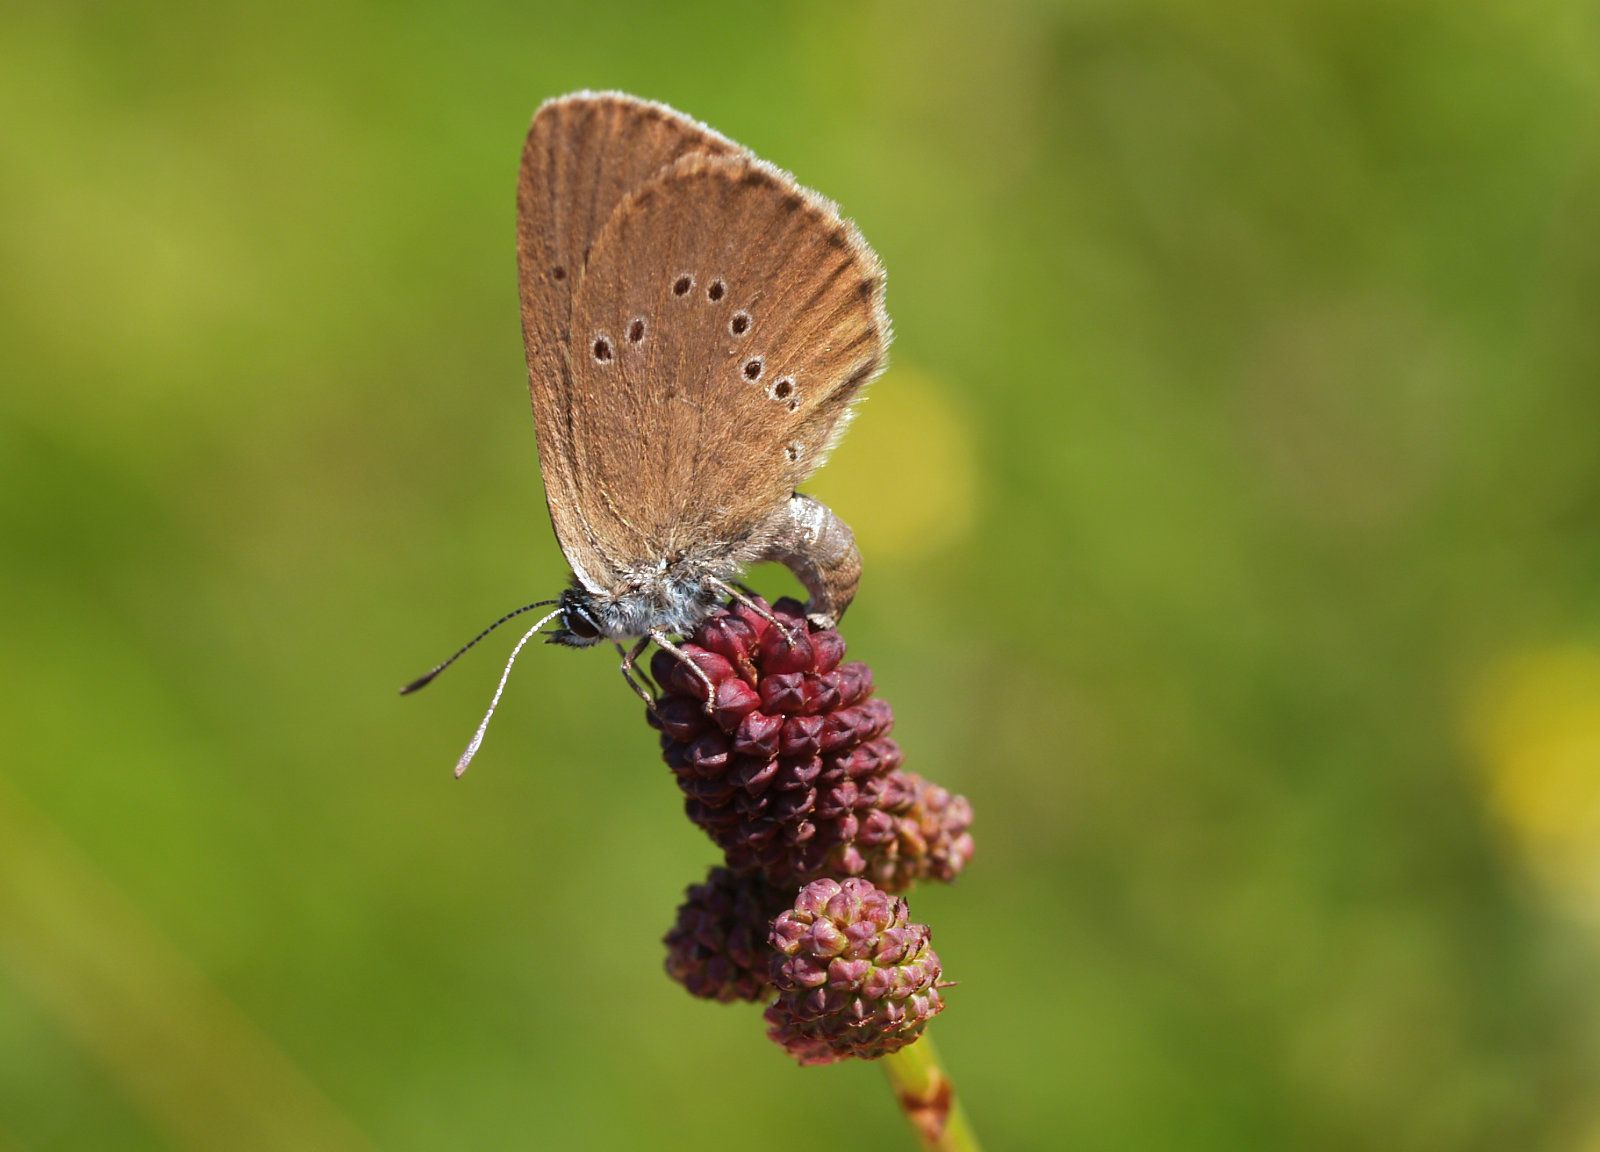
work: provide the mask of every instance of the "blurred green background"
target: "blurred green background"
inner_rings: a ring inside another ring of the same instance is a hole
[[[660,972],[660,940],[682,891],[711,861],[608,654],[530,649],[472,774],[448,772],[490,693],[508,637],[407,702],[393,691],[507,607],[558,591],[566,577],[540,493],[517,317],[512,199],[521,134],[540,100],[574,88],[620,87],[683,107],[842,202],[886,260],[898,340],[894,365],[814,488],[856,527],[868,569],[844,633],[896,708],[910,767],[972,797],[979,855],[959,885],[912,894],[958,987],[932,1032],[993,1149],[1600,1149],[1600,10],[1584,2],[1040,2],[728,5],[11,2],[0,26],[0,1146],[15,1150],[909,1148],[876,1068],[795,1069],[762,1035],[755,1011],[694,1002]]]

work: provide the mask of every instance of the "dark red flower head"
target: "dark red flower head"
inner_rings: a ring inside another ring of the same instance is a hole
[[[769,980],[772,951],[768,939],[771,921],[791,904],[790,894],[769,885],[757,875],[738,875],[725,868],[712,868],[704,883],[689,887],[673,928],[665,935],[667,972],[694,996],[726,1002],[764,1000],[771,991]]]
[[[888,735],[894,716],[886,702],[872,698],[873,679],[865,663],[843,661],[845,646],[838,632],[809,625],[798,603],[784,599],[770,610],[781,625],[742,605],[712,614],[681,647],[714,687],[708,709],[706,683],[672,653],[657,651],[650,668],[663,693],[651,722],[661,731],[664,755],[686,797],[686,813],[725,851],[730,869],[760,873],[773,883],[793,887],[824,875],[849,876],[867,873],[870,863],[861,832],[885,844],[891,833],[886,801],[903,808],[912,789],[897,773],[902,757],[898,746]]]

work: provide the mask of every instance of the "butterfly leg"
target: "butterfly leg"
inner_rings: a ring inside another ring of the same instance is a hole
[[[639,640],[631,650],[624,650],[621,644],[614,645],[622,659],[620,670],[629,687],[644,701],[648,709],[654,714],[655,708],[655,700],[648,690],[635,679],[636,664],[638,659],[650,642],[649,636]]]
[[[665,632],[657,631],[651,633],[647,639],[653,641],[658,647],[667,652],[686,666],[704,684],[706,691],[706,708],[708,712],[712,710],[715,702],[716,687],[704,670],[685,652],[671,641]]]
[[[790,626],[776,616],[756,599],[754,593],[740,586],[733,585],[712,576],[706,578],[706,582],[729,596],[736,602],[748,608],[770,624],[778,628],[785,638],[789,647],[793,648],[797,638]]]
[[[760,559],[775,561],[790,569],[805,587],[810,597],[807,607],[808,619],[820,628],[834,627],[855,596],[861,574],[861,560],[851,530],[838,516],[817,500],[795,492],[769,526],[769,544]]]

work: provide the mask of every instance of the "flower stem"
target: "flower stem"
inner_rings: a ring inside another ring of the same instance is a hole
[[[955,1092],[953,1083],[943,1069],[931,1040],[925,1037],[897,1052],[881,1058],[899,1104],[909,1123],[929,1152],[982,1152]]]

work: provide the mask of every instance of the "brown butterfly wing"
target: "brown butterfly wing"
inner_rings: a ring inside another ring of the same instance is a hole
[[[598,546],[609,556],[637,561],[737,546],[768,521],[798,485],[822,463],[861,388],[884,367],[890,332],[884,305],[884,275],[876,256],[830,202],[800,187],[785,174],[748,154],[685,156],[625,197],[595,241],[572,306],[571,413],[576,476]]]
[[[572,296],[597,235],[625,196],[667,165],[691,152],[721,155],[740,153],[738,146],[672,109],[619,93],[578,93],[547,102],[536,114],[524,144],[518,188],[518,255],[522,320],[533,410],[548,503],[557,537],[576,574],[591,588],[611,582],[607,556],[596,552],[594,537],[585,528],[574,465],[570,377],[567,352]]]

